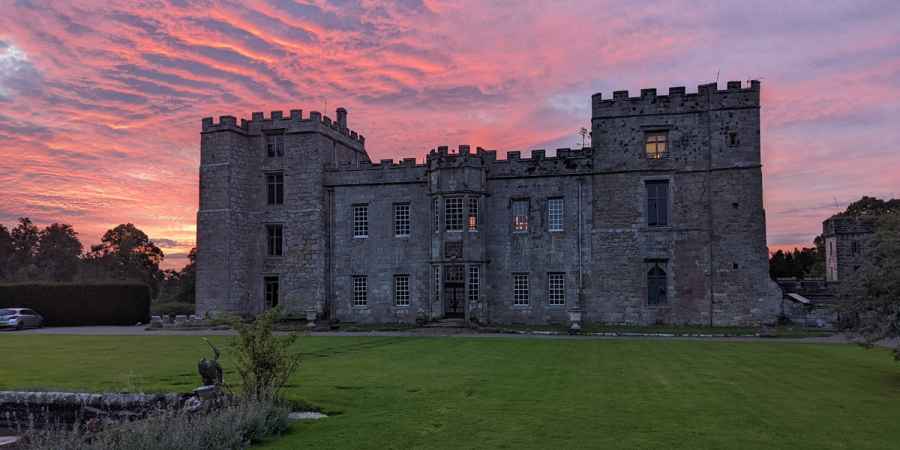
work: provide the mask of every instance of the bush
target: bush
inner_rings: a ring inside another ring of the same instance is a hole
[[[33,309],[44,317],[46,325],[133,325],[139,322],[147,323],[149,319],[150,291],[147,285],[131,283],[21,283],[19,284],[0,284],[0,308],[11,307],[21,307]]]
[[[21,448],[31,450],[104,450],[123,449],[146,450],[173,450],[244,449],[267,438],[279,435],[288,428],[288,410],[286,406],[270,402],[240,401],[205,414],[192,413],[182,409],[164,410],[145,419],[109,427],[93,434],[79,427],[74,430],[34,431],[25,434]]]
[[[236,363],[238,372],[242,381],[242,392],[245,397],[254,400],[270,400],[278,398],[280,391],[299,366],[299,356],[290,352],[290,348],[298,336],[293,334],[283,337],[273,336],[273,327],[280,313],[276,307],[259,315],[253,322],[245,323],[235,319],[232,324],[239,334],[234,346],[237,351]]]
[[[195,312],[195,306],[194,304],[179,302],[164,302],[152,304],[150,308],[152,315],[193,315]]]

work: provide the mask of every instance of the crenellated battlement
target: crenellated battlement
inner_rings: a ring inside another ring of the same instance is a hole
[[[635,114],[671,113],[689,111],[699,111],[709,109],[714,109],[744,107],[759,107],[760,81],[752,80],[745,85],[740,81],[728,81],[724,90],[718,89],[717,83],[699,84],[696,92],[688,93],[684,86],[670,87],[667,95],[658,95],[656,88],[641,89],[639,96],[632,97],[627,90],[613,91],[611,99],[604,99],[602,93],[597,93],[592,96],[592,106],[593,118],[604,118],[612,116]]]
[[[364,148],[365,142],[365,137],[356,131],[349,129],[346,124],[347,112],[345,108],[338,108],[336,113],[340,120],[334,120],[318,111],[310,111],[307,118],[303,118],[303,110],[299,109],[290,110],[287,116],[281,111],[272,111],[267,118],[263,112],[252,112],[250,121],[241,117],[239,125],[236,117],[225,115],[219,117],[219,121],[215,122],[213,117],[202,118],[202,132],[207,133],[228,130],[250,135],[273,129],[283,129],[287,132],[323,131],[346,142],[352,143],[354,147]]]

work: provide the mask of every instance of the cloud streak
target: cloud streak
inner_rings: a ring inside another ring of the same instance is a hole
[[[894,123],[900,115],[900,5],[894,1],[721,3],[701,9],[686,1],[623,5],[612,2],[481,2],[457,0],[412,0],[387,4],[367,0],[234,2],[135,2],[86,0],[77,2],[12,2],[0,18],[0,207],[0,224],[28,214],[39,223],[72,222],[87,244],[96,243],[107,228],[131,221],[156,238],[173,258],[167,266],[179,267],[195,238],[200,117],[296,108],[349,107],[352,127],[365,133],[372,158],[420,156],[433,146],[463,143],[507,150],[577,145],[577,128],[588,125],[592,92],[702,84],[720,73],[720,79],[763,79],[763,150],[769,242],[774,247],[809,245],[825,217],[862,195],[900,196],[900,133]]]

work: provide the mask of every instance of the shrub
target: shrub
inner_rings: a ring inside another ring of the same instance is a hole
[[[21,448],[31,450],[104,450],[123,449],[146,450],[169,450],[244,449],[267,438],[279,435],[287,429],[289,410],[285,406],[271,402],[263,402],[244,400],[204,414],[192,413],[183,409],[163,410],[147,418],[128,423],[110,426],[95,433],[85,431],[91,426],[77,427],[73,430],[32,431],[25,434]]]
[[[151,305],[150,310],[153,315],[193,315],[195,312],[195,306],[194,304],[179,302],[164,302],[160,303],[155,303]]]
[[[132,325],[139,322],[146,323],[149,319],[150,292],[149,287],[141,283],[90,283],[34,283],[0,284],[0,308],[11,307],[23,307],[33,309],[44,317],[46,325]]]
[[[245,323],[235,319],[232,324],[239,334],[233,346],[237,350],[236,361],[237,370],[242,380],[242,392],[245,397],[254,400],[270,400],[278,398],[281,390],[299,366],[299,355],[290,353],[290,348],[298,336],[293,334],[277,338],[273,333],[273,326],[280,314],[276,307],[261,314],[251,322]]]

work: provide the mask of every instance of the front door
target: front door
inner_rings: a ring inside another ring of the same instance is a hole
[[[464,306],[464,300],[463,296],[464,288],[462,285],[456,285],[448,283],[445,287],[445,307],[444,316],[450,318],[463,318],[465,313]]]
[[[447,265],[445,271],[446,274],[444,288],[444,317],[461,318],[465,316],[464,285],[464,269],[462,265]]]

